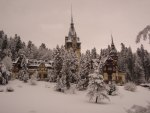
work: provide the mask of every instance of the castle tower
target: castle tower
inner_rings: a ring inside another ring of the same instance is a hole
[[[117,81],[118,69],[118,65],[117,64],[118,60],[117,51],[114,44],[112,35],[111,34],[111,39],[112,41],[109,54],[106,60],[103,68],[104,76],[104,80],[108,82]]]
[[[71,22],[69,30],[68,36],[65,37],[65,49],[68,50],[72,48],[73,50],[76,54],[78,58],[79,59],[80,59],[81,53],[81,43],[79,37],[77,37],[77,36],[74,25],[72,13],[72,7],[71,10]]]

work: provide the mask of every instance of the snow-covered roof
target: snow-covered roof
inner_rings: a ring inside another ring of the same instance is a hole
[[[18,62],[19,58],[16,59],[16,60],[11,63],[16,64]]]
[[[75,36],[76,34],[74,26],[71,26],[69,30],[69,34],[67,35],[71,36]]]
[[[52,67],[52,65],[51,64],[47,64],[46,62],[45,67]]]
[[[30,64],[29,67],[39,67],[40,64]],[[43,63],[45,64],[45,67],[52,67],[52,65],[47,63]]]
[[[68,36],[67,42],[72,42],[72,37],[70,36]]]

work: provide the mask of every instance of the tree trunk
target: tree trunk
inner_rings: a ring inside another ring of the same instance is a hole
[[[96,96],[96,100],[95,103],[99,102],[98,101],[98,96]]]

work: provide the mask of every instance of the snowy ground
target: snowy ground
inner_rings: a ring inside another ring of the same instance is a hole
[[[131,106],[135,104],[139,105],[146,106],[149,101],[150,103],[150,91],[147,89],[139,86],[136,92],[131,92],[124,90],[122,86],[119,87],[119,92],[120,92],[119,96],[112,96],[110,97],[111,101],[109,103],[107,100],[100,104],[98,104],[92,103],[88,101],[88,97],[86,96],[87,92],[88,91],[77,91],[76,94],[66,94],[54,91],[54,83],[43,82],[41,81],[36,84],[38,85],[33,86],[28,83],[23,83],[22,81],[14,80],[15,81],[10,81],[9,85],[5,86],[0,86],[0,89],[4,89],[4,92],[0,92],[0,113],[126,113],[126,109],[130,108]],[[6,92],[6,86],[10,86],[14,88],[16,90],[13,92]]]

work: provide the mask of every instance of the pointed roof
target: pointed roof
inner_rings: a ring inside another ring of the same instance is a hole
[[[110,54],[114,54],[115,53],[116,55],[117,51],[115,47],[112,34],[111,35],[111,41],[112,39],[111,47]]]
[[[72,8],[72,4],[71,6],[71,22],[73,25],[73,19]]]
[[[111,38],[112,42],[111,45],[114,45],[113,38],[112,34],[111,33]]]
[[[71,7],[71,20],[70,29],[69,30],[68,37],[76,36],[76,32],[74,26],[73,19],[72,8],[72,4]]]

